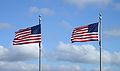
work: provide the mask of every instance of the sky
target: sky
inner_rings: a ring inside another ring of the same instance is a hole
[[[119,71],[120,69],[120,43],[119,45],[120,39],[120,8],[120,1],[118,0],[0,0],[0,71],[38,71],[38,44],[33,44],[14,46],[13,47],[12,42],[15,36],[15,33],[17,30],[33,26],[39,24],[39,20],[38,16],[41,15],[41,19],[42,19],[41,23],[42,27],[41,26],[42,34],[42,71],[99,71],[99,46],[97,41],[91,42],[80,42],[74,43],[72,44],[70,40],[72,32],[75,27],[91,24],[99,21],[99,13],[101,13],[102,17],[102,70],[105,71]]]

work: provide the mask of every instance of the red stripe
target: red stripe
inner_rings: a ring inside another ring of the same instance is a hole
[[[94,36],[98,36],[98,34],[91,34],[79,35],[75,34],[77,35],[72,35],[72,37],[85,37],[90,36],[90,37]]]
[[[73,32],[85,31],[88,31],[88,29],[74,29]]]
[[[70,40],[95,40],[93,39],[97,40],[95,39],[99,40],[96,38],[85,38],[81,39],[79,38],[75,38]]]
[[[71,33],[73,34],[79,34],[88,33],[88,31],[80,31],[76,32]]]
[[[78,41],[82,42],[86,42],[91,40],[89,39],[83,40],[77,39],[71,40],[74,42]]]
[[[70,41],[75,42],[83,42],[94,41],[98,41],[98,39],[91,39],[85,40],[75,39]]]
[[[32,34],[29,33],[27,34],[26,34],[15,36],[15,38],[19,38],[24,37]]]
[[[22,43],[23,44],[35,42],[41,42],[41,40],[36,40],[34,41],[23,41],[21,42],[13,41],[13,44],[21,44]]]
[[[31,28],[27,28],[25,29],[21,29],[14,33],[17,33],[15,34],[22,32],[31,30],[29,29]]]
[[[30,34],[26,34],[21,36],[16,36],[16,38],[21,38],[19,39],[26,38],[27,38],[31,36],[36,37],[41,37],[41,34],[36,34],[38,35],[34,34],[36,35]]]
[[[88,28],[88,26],[82,26],[74,28],[77,30],[78,29]]]
[[[25,34],[31,34],[31,31],[23,31],[25,32],[16,33],[16,37],[17,36]]]
[[[41,39],[41,37],[33,37],[35,38],[30,38],[20,39],[16,38],[14,39],[15,41],[18,40],[35,40],[33,39],[37,40],[35,39]]]
[[[75,38],[77,39],[70,39],[73,41],[79,41],[77,40],[81,41],[90,40],[99,40],[97,38],[85,39],[79,39]]]
[[[21,36],[14,39],[24,39],[37,37],[41,37],[41,34],[37,35],[31,35]]]
[[[13,43],[13,45],[18,45],[27,44],[36,43],[40,43],[40,41],[34,41],[36,42],[31,42],[19,43],[15,43],[17,44]]]
[[[83,39],[90,38],[98,38],[98,36],[94,36],[82,37],[77,36],[73,37],[70,38],[78,38],[80,39],[85,38]]]
[[[93,34],[88,33],[84,34],[72,34],[72,37],[80,36],[78,37],[82,36],[80,37],[85,36],[90,36],[94,35],[92,36],[96,35],[97,36],[99,34]]]
[[[94,39],[82,40],[76,39],[74,40],[70,40],[73,42],[83,42],[94,41],[98,41],[98,39]]]
[[[36,38],[34,39],[24,39],[26,40],[20,39],[16,39],[12,42],[22,42],[29,41],[34,40],[32,41],[36,40],[40,40],[40,38]]]

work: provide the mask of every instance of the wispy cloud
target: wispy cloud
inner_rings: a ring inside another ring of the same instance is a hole
[[[105,35],[107,36],[120,37],[120,29],[116,29],[118,28],[110,30],[104,32]]]
[[[54,15],[55,13],[52,9],[46,8],[41,8],[35,7],[31,7],[30,9],[30,13],[33,13],[31,14],[36,13],[45,15],[49,16],[47,15]]]
[[[113,3],[113,7],[117,8],[115,9],[120,9],[120,3]]]
[[[63,20],[59,23],[62,28],[66,30],[69,30],[71,27],[70,23],[64,20]]]
[[[13,25],[6,23],[0,23],[0,29],[9,29],[13,28]]]
[[[98,5],[102,6],[105,5],[105,6],[110,4],[111,2],[111,0],[63,0],[67,3],[73,5],[80,8],[85,7],[90,5],[95,6],[93,5]]]

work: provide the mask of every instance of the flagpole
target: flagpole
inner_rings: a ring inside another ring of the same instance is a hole
[[[40,71],[42,71],[41,60],[41,42],[39,42],[39,68],[38,66],[39,70]],[[40,31],[41,33],[41,16],[39,14],[39,19]]]
[[[102,17],[100,13],[99,16],[99,41],[100,53],[100,71],[102,71]]]

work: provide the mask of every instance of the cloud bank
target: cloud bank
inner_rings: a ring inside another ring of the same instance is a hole
[[[38,58],[38,48],[36,44],[31,44],[33,45],[30,44],[26,45],[16,46],[12,48],[6,48],[2,46],[0,46],[0,61],[22,61],[36,59]]]
[[[54,66],[48,65],[43,65],[43,71],[83,71],[81,67],[78,65],[70,65],[72,66],[68,65],[67,66],[63,64],[63,65]]]
[[[6,48],[2,46],[0,46],[0,71],[37,71],[38,69],[38,65],[37,64],[27,63],[25,62],[28,61],[32,61],[33,59],[33,61],[38,59],[38,44],[27,44],[29,45],[14,46],[11,48]]]
[[[86,71],[86,68],[84,68],[77,64],[82,64],[80,63],[87,64],[98,64],[99,62],[99,48],[97,48],[91,45],[85,45],[77,46],[79,45],[66,44],[62,42],[60,42],[58,46],[54,52],[52,53],[51,51],[48,55],[46,54],[47,57],[44,57],[44,59],[48,58],[49,62],[50,61],[49,59],[58,61],[62,61],[63,63],[62,65],[50,65],[48,62],[48,65],[44,65],[43,63],[42,67],[43,71]],[[0,46],[0,70],[3,71],[34,71],[38,70],[38,65],[36,64],[27,63],[24,61],[28,61],[33,59],[37,59],[38,57],[38,45],[34,44],[36,45],[31,44],[33,45],[18,46],[13,48],[6,48],[2,46]],[[116,52],[110,53],[109,51],[105,50],[102,51],[103,64],[110,64],[120,66],[120,52]],[[104,70],[102,71],[107,71],[113,69],[108,66],[109,67],[105,67],[103,68]],[[91,68],[91,71],[98,71],[99,68],[94,68],[94,66],[92,70]],[[65,63],[63,62],[68,62],[72,64],[73,65],[69,65],[63,64]]]
[[[62,61],[74,63],[78,63],[89,64],[99,64],[99,48],[97,48],[91,45],[83,45],[79,46],[70,44],[66,44],[62,42],[60,42],[55,52],[52,53],[50,57],[49,56],[48,54],[48,58],[52,59],[53,61],[53,59],[58,61]],[[102,52],[102,63],[105,64],[109,64],[120,65],[120,55],[119,57],[120,53],[120,52],[114,52],[112,53],[108,51],[103,49]]]
[[[23,62],[1,62],[0,60],[0,71],[38,71],[38,69],[37,65],[33,64],[27,64]]]

